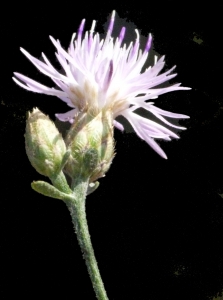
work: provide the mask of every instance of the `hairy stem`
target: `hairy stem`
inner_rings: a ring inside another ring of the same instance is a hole
[[[75,199],[74,201],[66,201],[67,206],[70,212],[74,226],[75,231],[77,235],[78,241],[82,251],[92,283],[95,292],[98,300],[108,300],[108,298],[100,274],[92,245],[89,232],[88,227],[86,216],[85,205],[85,201],[88,185],[88,181],[79,181],[75,186],[73,190]]]

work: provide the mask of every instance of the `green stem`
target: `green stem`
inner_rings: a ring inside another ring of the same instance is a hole
[[[56,188],[60,191],[66,194],[71,194],[72,192],[72,190],[70,189],[65,176],[63,172],[64,171],[61,171],[54,176],[50,178],[51,181]]]
[[[74,188],[75,201],[66,201],[67,206],[70,212],[74,226],[75,231],[77,235],[78,241],[82,251],[92,283],[96,296],[98,300],[108,300],[108,298],[100,274],[92,245],[91,241],[86,217],[85,204],[86,192],[87,194],[88,181],[82,182],[76,184]]]

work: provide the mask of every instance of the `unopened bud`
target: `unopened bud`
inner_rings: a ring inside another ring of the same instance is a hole
[[[29,159],[32,165],[39,173],[48,177],[52,177],[56,175],[60,171],[61,165],[64,155],[66,151],[66,147],[63,139],[61,135],[54,124],[49,118],[36,108],[34,108],[32,112],[29,112],[26,124],[25,141],[26,152]]]
[[[105,110],[99,111],[89,110],[84,112],[79,113],[68,133],[65,141],[68,149],[71,149],[71,155],[65,167],[65,172],[72,178],[89,178],[89,182],[92,182],[103,176],[109,168],[114,156],[113,122],[111,110]]]

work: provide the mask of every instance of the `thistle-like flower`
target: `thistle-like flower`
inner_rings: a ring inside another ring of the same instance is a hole
[[[45,176],[50,177],[56,174],[60,171],[61,163],[66,151],[66,147],[63,139],[61,135],[58,131],[55,125],[49,118],[36,108],[34,108],[32,112],[29,112],[26,124],[25,142],[27,155],[32,165],[36,170],[36,171]]]
[[[81,112],[90,110],[96,113],[110,111],[112,115],[113,125],[119,129],[124,130],[123,125],[115,119],[120,115],[126,118],[130,123],[138,136],[149,144],[162,157],[167,158],[165,153],[155,141],[154,139],[158,139],[171,140],[171,138],[179,138],[176,134],[167,128],[153,121],[143,117],[135,112],[138,108],[142,108],[150,112],[164,123],[172,127],[180,129],[186,129],[186,128],[172,124],[163,117],[182,119],[190,117],[182,114],[178,114],[163,110],[155,106],[150,100],[156,98],[162,94],[177,90],[188,90],[188,87],[181,87],[180,84],[175,84],[168,87],[160,88],[158,86],[176,76],[176,74],[171,74],[175,66],[164,73],[159,74],[164,66],[164,55],[159,60],[155,55],[154,65],[149,67],[142,73],[141,71],[147,59],[152,40],[151,33],[143,52],[140,48],[140,37],[137,29],[136,32],[136,40],[127,46],[123,42],[125,34],[125,27],[122,28],[118,37],[114,41],[112,35],[115,16],[115,11],[113,11],[105,40],[100,40],[99,34],[94,32],[96,21],[93,21],[90,31],[88,31],[83,35],[85,20],[82,20],[76,36],[75,32],[72,37],[68,52],[63,49],[59,41],[51,37],[50,38],[57,50],[56,56],[58,60],[65,72],[65,75],[58,72],[52,65],[45,55],[42,54],[44,62],[37,59],[32,56],[25,50],[21,48],[23,53],[41,72],[50,77],[57,86],[57,89],[45,86],[19,73],[14,73],[17,78],[13,77],[13,80],[22,87],[30,91],[40,93],[56,96],[65,102],[73,109],[63,114],[56,114],[57,118],[62,121],[70,121],[72,124]]]

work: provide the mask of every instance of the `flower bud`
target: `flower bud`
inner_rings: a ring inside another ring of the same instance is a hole
[[[70,158],[65,166],[65,172],[72,178],[89,178],[89,182],[92,182],[103,176],[109,168],[114,156],[113,122],[112,113],[110,110],[100,110],[93,109],[78,113],[74,122],[68,133],[65,141],[68,149],[72,150]]]
[[[52,177],[57,174],[60,170],[63,157],[66,151],[66,147],[63,139],[61,135],[54,124],[49,118],[36,108],[34,108],[32,112],[28,112],[28,116],[26,124],[25,141],[26,152],[29,159],[32,165],[39,173],[48,177]]]

